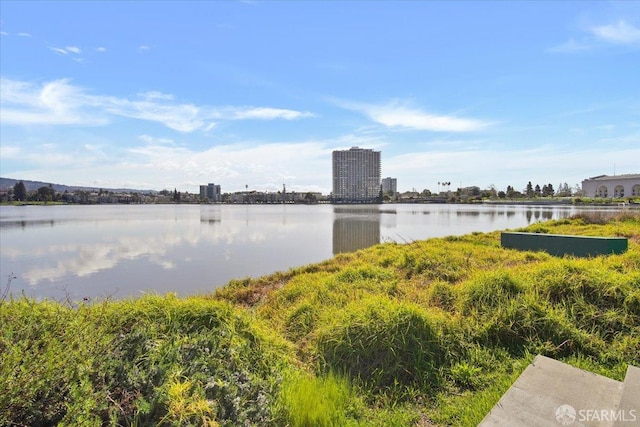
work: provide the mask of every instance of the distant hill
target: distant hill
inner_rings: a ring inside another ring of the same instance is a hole
[[[27,191],[34,191],[43,186],[48,186],[51,184],[56,192],[62,192],[67,191],[71,192],[78,191],[98,191],[102,189],[106,191],[118,192],[155,193],[158,191],[150,190],[126,189],[118,189],[98,187],[70,186],[39,181],[23,180],[0,177],[0,189],[4,190],[12,187],[21,180],[24,184]]]

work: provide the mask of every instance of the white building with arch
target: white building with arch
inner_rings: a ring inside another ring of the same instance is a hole
[[[615,176],[602,175],[583,180],[582,183],[582,191],[585,197],[606,198],[619,198],[640,197],[640,174],[613,175]]]

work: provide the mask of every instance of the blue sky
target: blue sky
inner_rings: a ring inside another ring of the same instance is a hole
[[[640,2],[534,2],[339,1],[104,2],[4,1],[0,2],[0,174],[4,177],[110,188],[169,189],[197,192],[199,184],[214,182],[227,192],[249,189],[274,191],[286,184],[288,190],[331,192],[331,151],[356,146],[382,151],[382,175],[397,177],[399,190],[438,190],[438,182],[449,181],[451,185],[525,189],[527,182],[577,185],[582,179],[601,174],[640,173]]]

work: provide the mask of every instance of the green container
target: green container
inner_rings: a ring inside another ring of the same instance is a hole
[[[571,255],[578,257],[590,257],[602,255],[619,254],[628,250],[628,239],[616,237],[598,237],[534,233],[512,232],[501,232],[501,245],[506,248],[531,251],[544,251],[552,255],[557,256]]]

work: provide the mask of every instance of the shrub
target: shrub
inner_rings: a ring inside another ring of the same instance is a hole
[[[74,308],[51,302],[36,303],[27,299],[5,302],[0,311],[0,352],[0,425],[76,425],[81,424],[102,425],[205,425],[266,424],[270,418],[271,403],[277,390],[279,369],[286,364],[285,348],[279,340],[264,333],[255,321],[250,324],[247,317],[226,304],[203,298],[180,299],[168,297],[145,297],[137,300],[81,306]]]

